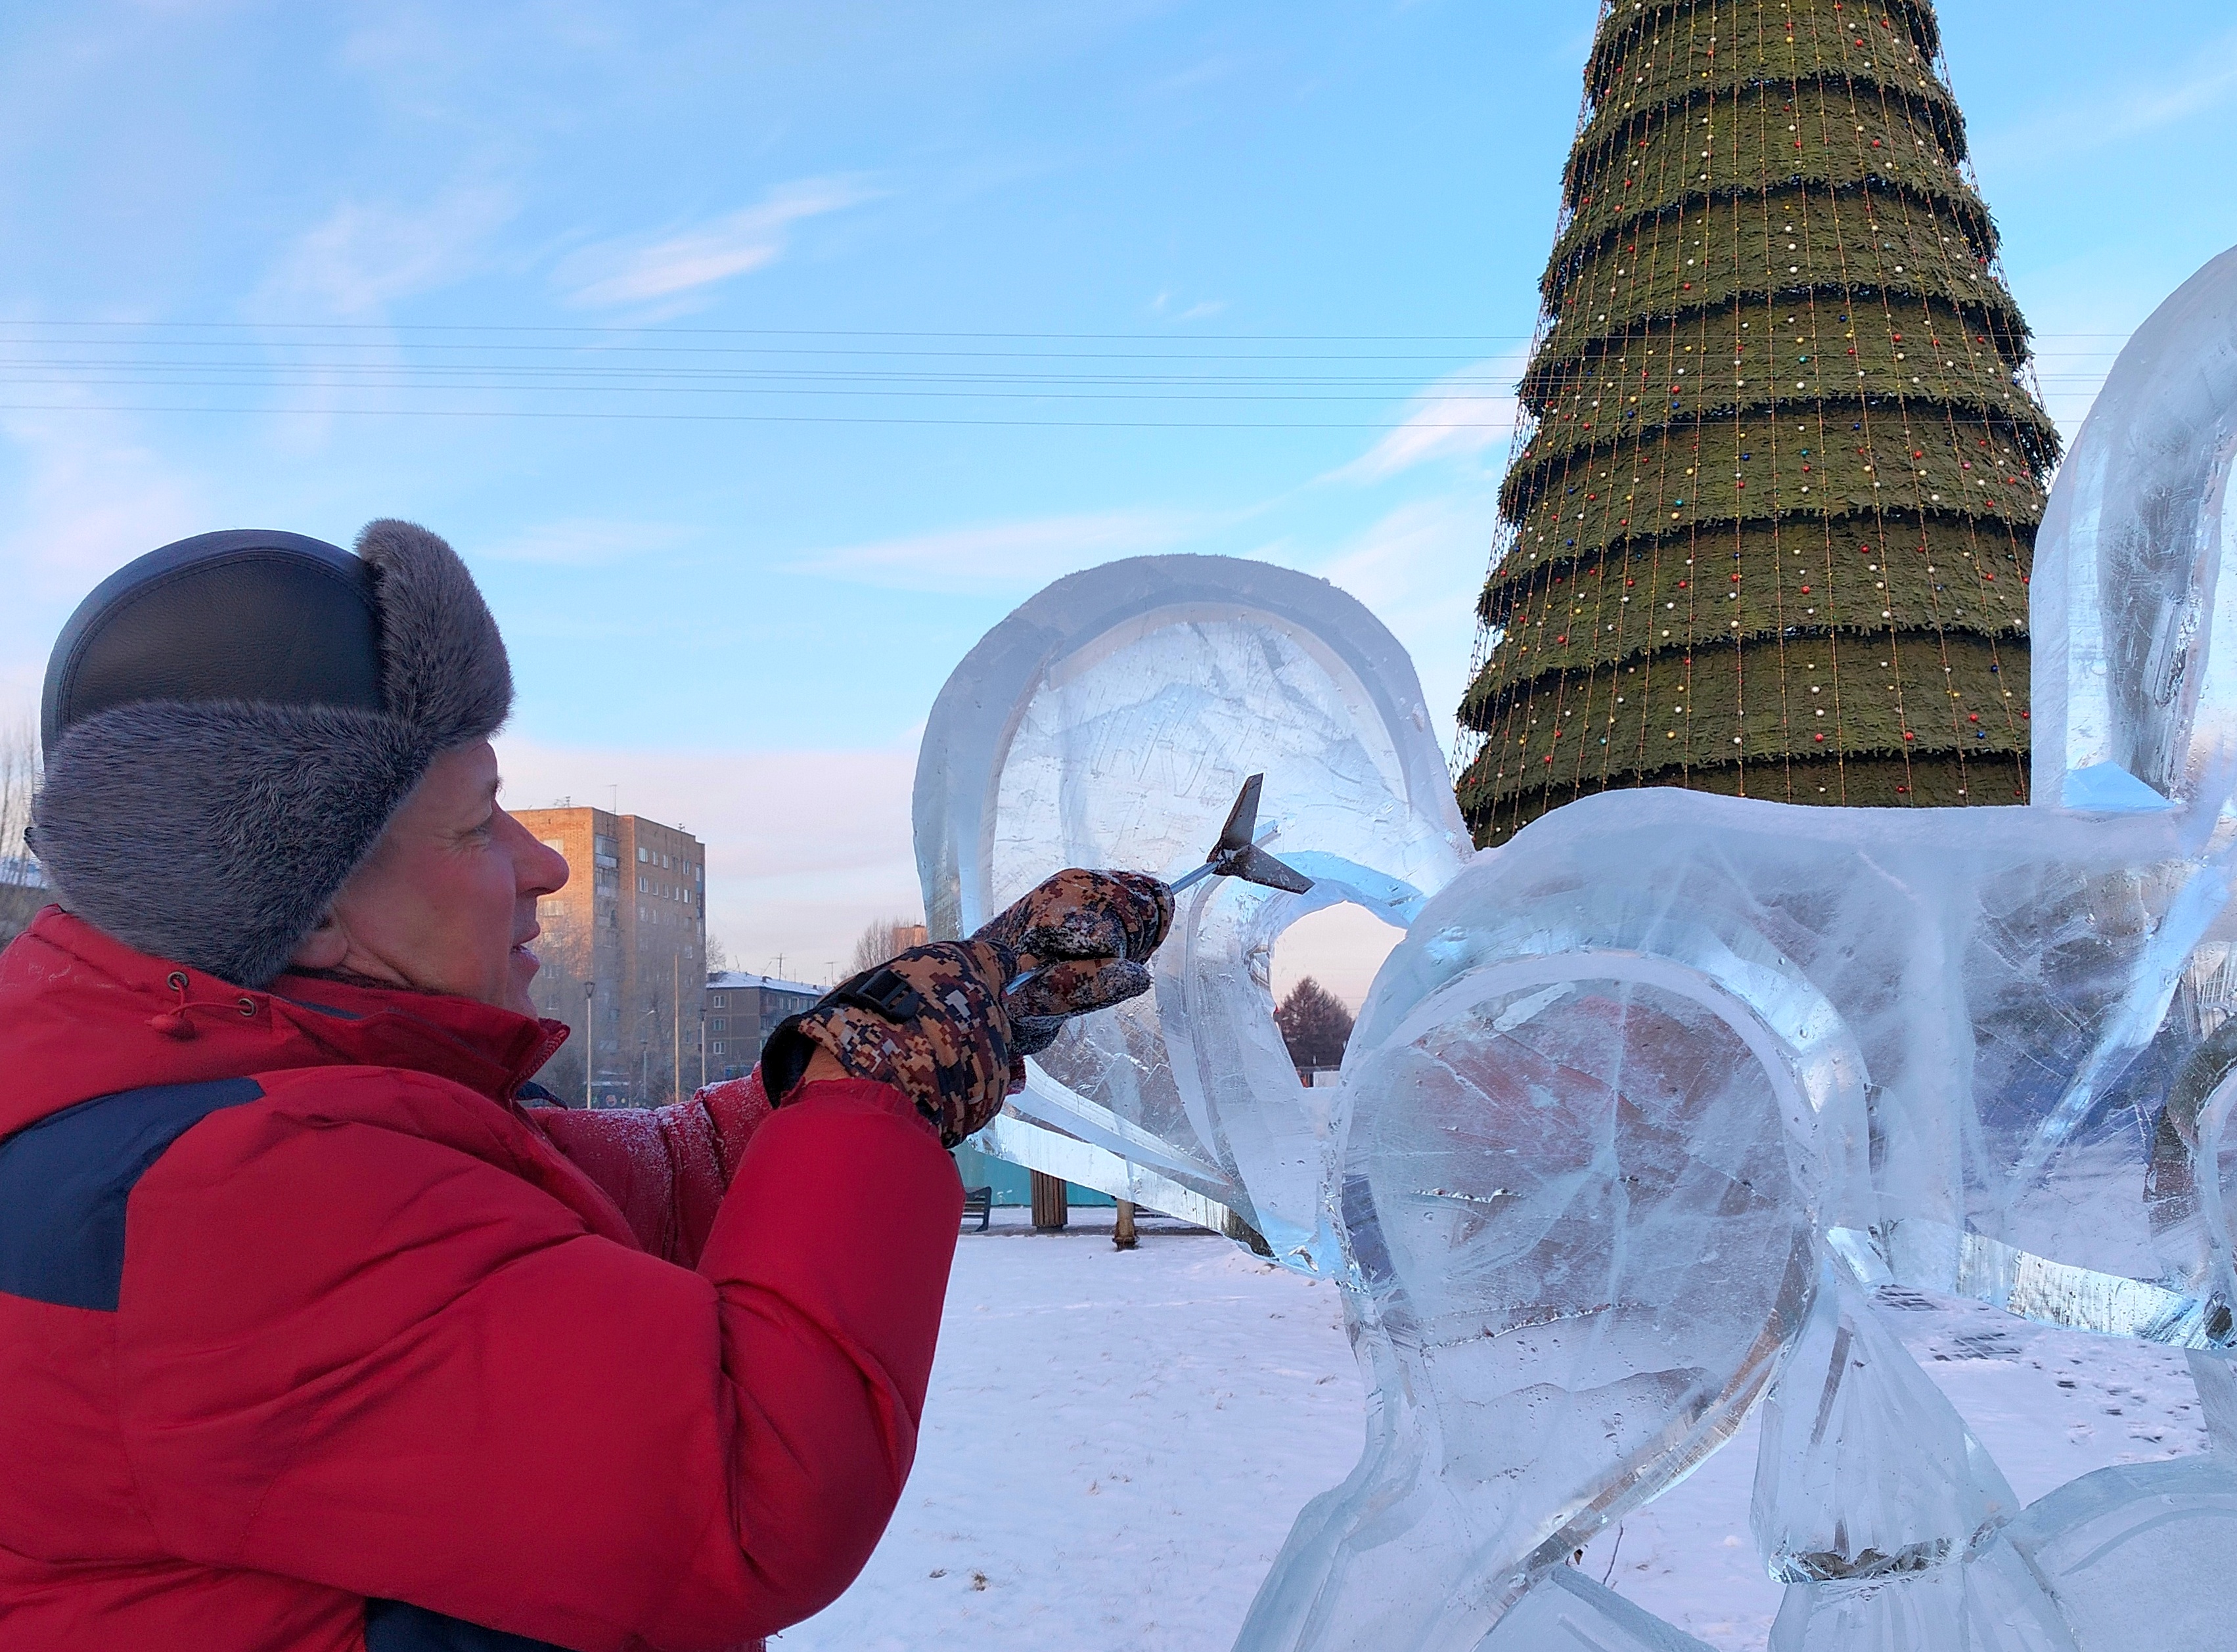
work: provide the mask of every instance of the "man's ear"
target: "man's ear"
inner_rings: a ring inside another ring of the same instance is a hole
[[[334,911],[330,907],[320,923],[298,943],[290,958],[290,969],[318,971],[339,968],[349,952],[348,937]]]

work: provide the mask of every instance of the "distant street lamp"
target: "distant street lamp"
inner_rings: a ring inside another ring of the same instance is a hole
[[[585,1109],[595,1109],[595,1051],[594,1002],[596,989],[595,978],[583,982],[584,1008]]]

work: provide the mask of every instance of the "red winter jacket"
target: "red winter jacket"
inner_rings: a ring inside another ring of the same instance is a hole
[[[257,993],[138,954],[51,908],[0,959],[0,1652],[354,1652],[736,1648],[800,1619],[834,1598],[863,1564],[892,1512],[912,1459],[962,1195],[934,1133],[898,1091],[867,1083],[817,1083],[774,1116],[741,1083],[654,1113],[577,1114],[513,1100],[565,1029],[468,1002],[288,978]],[[848,1216],[831,1221],[826,1195],[841,1184]]]

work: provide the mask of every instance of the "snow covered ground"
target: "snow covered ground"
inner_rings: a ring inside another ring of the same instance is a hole
[[[999,1211],[994,1233],[965,1235],[956,1260],[918,1465],[891,1530],[856,1586],[824,1613],[778,1638],[775,1652],[909,1652],[950,1646],[993,1652],[1224,1652],[1301,1504],[1349,1471],[1363,1438],[1363,1394],[1334,1291],[1277,1271],[1220,1238],[1147,1223],[1138,1251],[1113,1250],[1108,1211],[1077,1211],[1066,1234],[1034,1236],[1020,1212]],[[1887,1304],[1904,1340],[1972,1425],[2024,1500],[2096,1467],[2190,1454],[2206,1447],[2194,1388],[2180,1353],[2047,1330],[1980,1306],[1897,1293]],[[1686,1483],[1595,1543],[1584,1561],[1592,1575],[1724,1652],[1759,1652],[1778,1603],[1747,1531],[1753,1424]]]

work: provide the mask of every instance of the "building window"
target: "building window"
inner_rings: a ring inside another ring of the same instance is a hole
[[[710,1001],[712,1007],[718,1009],[725,1008],[726,1003],[726,998],[724,994],[718,993],[712,995]]]
[[[726,1020],[723,1017],[716,1017],[710,1023],[711,1030],[718,1033],[726,1030]]]
[[[720,1056],[725,1053],[725,1046],[723,1041],[716,1041],[710,1044],[710,1053],[716,1056]]]
[[[648,863],[650,858],[649,850],[640,846],[637,851],[637,859],[641,864]]]

